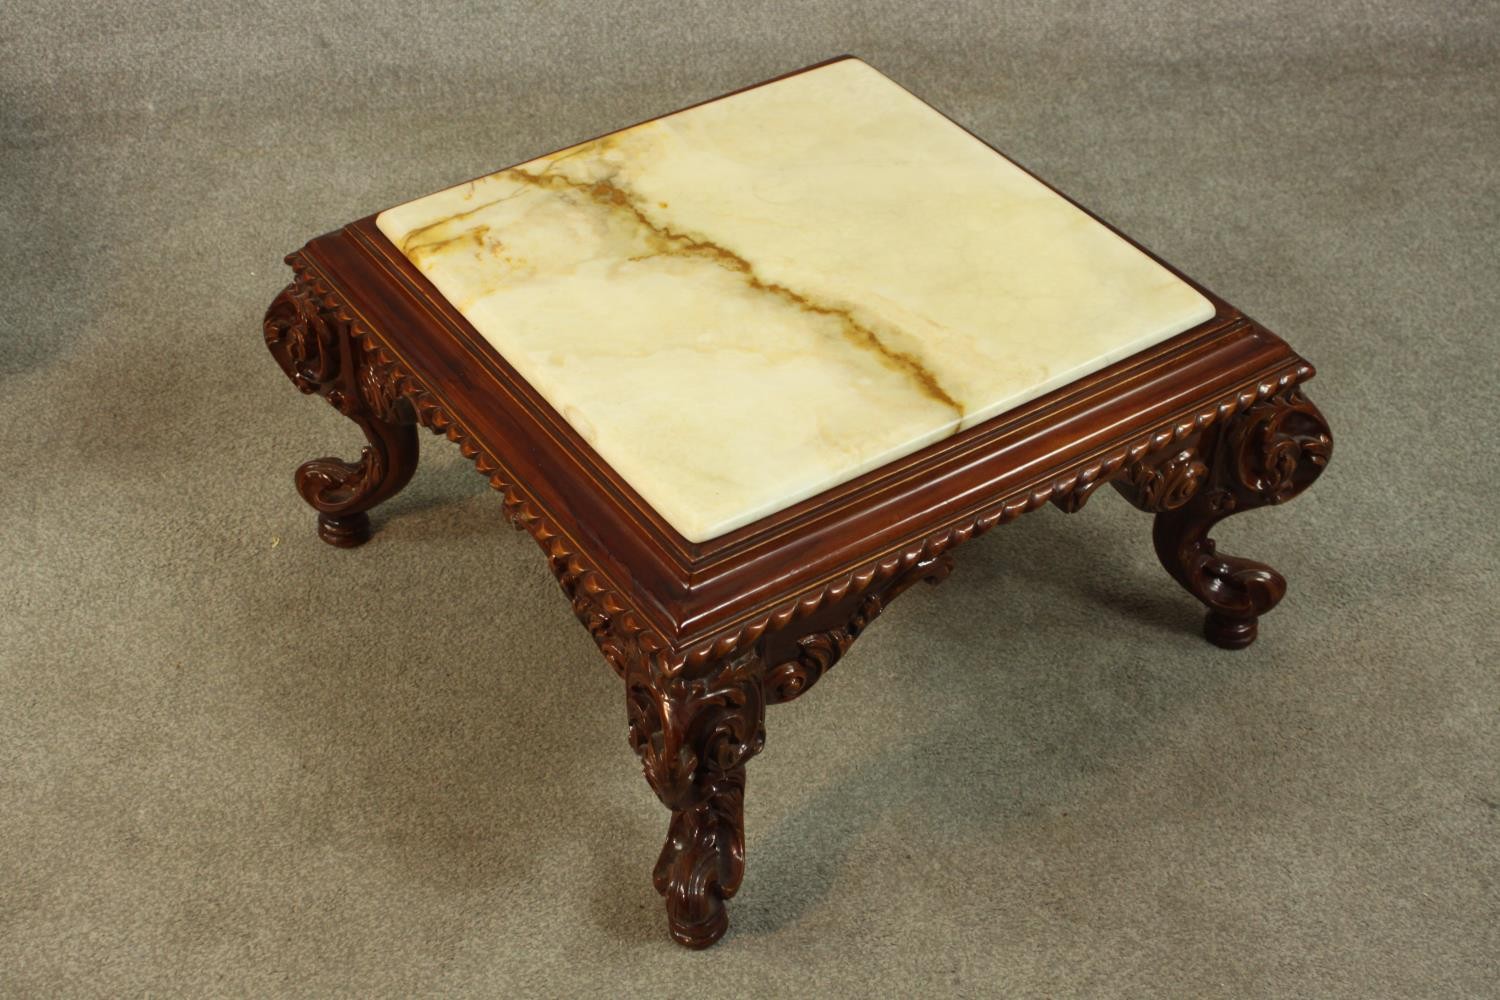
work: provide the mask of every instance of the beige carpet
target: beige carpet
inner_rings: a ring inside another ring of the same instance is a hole
[[[0,7],[0,850],[0,994],[7,996],[926,996],[1445,997],[1500,996],[1500,705],[1496,498],[1500,187],[1500,23],[1494,2],[1166,3],[946,3],[472,5],[239,2],[95,5],[8,1]],[[289,386],[261,345],[260,313],[286,279],[280,256],[345,221],[437,187],[847,50],[862,55],[1290,339],[1321,368],[1310,389],[1338,436],[1335,462],[1306,497],[1226,525],[1225,547],[1276,564],[1293,586],[1249,653],[1220,653],[1197,637],[1198,608],[1153,563],[1147,519],[1108,495],[1072,518],[1047,509],[965,546],[949,583],[906,596],[809,698],[772,712],[767,751],[750,767],[747,876],[722,944],[698,955],[670,944],[648,873],[666,823],[625,745],[621,687],[577,626],[530,539],[502,529],[497,499],[449,445],[427,436],[417,480],[377,516],[377,540],[353,553],[323,546],[290,481],[299,460],[357,446],[353,427]]]

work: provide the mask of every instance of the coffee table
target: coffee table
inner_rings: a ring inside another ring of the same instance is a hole
[[[295,482],[329,544],[355,547],[370,537],[369,510],[401,489],[416,468],[418,423],[451,439],[501,494],[504,517],[538,541],[575,613],[624,682],[629,741],[671,820],[653,875],[675,940],[693,948],[716,942],[743,874],[745,764],[763,747],[765,706],[799,697],[819,680],[891,601],[916,582],[944,579],[957,544],[1048,503],[1075,512],[1106,482],[1153,517],[1154,549],[1167,572],[1206,607],[1205,636],[1221,648],[1245,648],[1286,585],[1271,567],[1217,551],[1209,531],[1227,515],[1293,498],[1319,475],[1332,453],[1328,426],[1300,388],[1314,369],[1278,338],[1065,198],[864,63],[845,57],[562,150],[354,222],[288,256],[295,280],[272,303],[263,325],[269,350],[301,391],[322,395],[369,440],[357,462],[320,458],[298,467]]]

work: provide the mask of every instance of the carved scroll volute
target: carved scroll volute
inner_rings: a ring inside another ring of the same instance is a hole
[[[757,650],[695,672],[666,659],[633,654],[627,658],[625,675],[630,744],[640,759],[646,779],[663,804],[672,811],[667,838],[652,875],[655,888],[664,896],[672,937],[686,947],[701,948],[716,942],[728,926],[724,902],[736,893],[744,873],[743,799],[745,786],[745,763],[762,749],[765,740],[763,669]]]
[[[1300,494],[1322,473],[1332,455],[1331,433],[1322,415],[1298,387],[1253,406],[1234,423],[1227,436],[1226,446],[1231,457],[1235,492],[1258,504],[1280,504]]]
[[[1136,507],[1149,512],[1158,512],[1176,510],[1186,505],[1199,490],[1207,478],[1208,466],[1200,454],[1197,438],[1172,449],[1146,455],[1126,466],[1118,479],[1114,480],[1115,488]]]
[[[842,658],[868,620],[878,614],[882,605],[879,597],[870,597],[862,601],[856,614],[847,625],[806,635],[798,640],[798,653],[794,658],[784,661],[768,671],[765,678],[767,700],[772,704],[788,702],[802,695]]]
[[[281,292],[268,308],[263,325],[267,347],[290,380],[304,393],[320,393],[333,386],[342,366],[340,336],[336,326],[338,319],[331,303],[320,302],[312,289],[301,283],[293,283]]]
[[[301,276],[275,299],[265,315],[264,334],[268,349],[292,382],[303,392],[319,394],[362,429],[368,443],[355,463],[328,456],[304,463],[295,473],[298,493],[319,512],[319,535],[330,544],[346,547],[362,544],[370,534],[367,510],[398,492],[414,473],[418,452],[413,409],[402,393],[394,366],[371,343],[355,336],[352,321],[337,300]]]

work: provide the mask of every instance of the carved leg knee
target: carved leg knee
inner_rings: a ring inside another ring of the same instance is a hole
[[[1137,506],[1156,513],[1152,534],[1159,561],[1177,581],[1209,608],[1203,629],[1208,640],[1223,648],[1238,649],[1251,645],[1257,635],[1259,617],[1273,608],[1285,594],[1286,582],[1276,571],[1260,563],[1218,552],[1209,533],[1214,525],[1230,515],[1261,506],[1283,503],[1306,489],[1325,467],[1333,449],[1329,429],[1321,414],[1296,386],[1255,404],[1226,423],[1183,442],[1179,451],[1137,462],[1115,484]]]
[[[763,668],[758,657],[752,654],[688,674],[685,667],[634,662],[627,665],[626,686],[631,745],[641,760],[648,783],[672,813],[666,841],[653,872],[654,887],[664,896],[670,932],[677,942],[691,948],[705,948],[721,938],[728,924],[724,902],[738,890],[744,871],[743,800],[746,762],[764,746]]]
[[[369,443],[354,464],[327,456],[304,463],[296,472],[297,491],[318,513],[318,533],[327,542],[344,548],[361,544],[370,537],[368,510],[398,492],[408,482],[416,467],[418,446],[413,414],[398,389],[389,366],[381,364],[373,349],[352,335],[352,322],[331,298],[320,296],[315,288],[300,278],[275,298],[263,321],[268,348],[291,380],[305,393],[317,393],[360,427]]]

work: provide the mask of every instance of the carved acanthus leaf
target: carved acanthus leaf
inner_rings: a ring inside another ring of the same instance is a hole
[[[953,565],[951,555],[944,554],[918,564],[880,591],[869,594],[861,601],[849,621],[837,628],[814,632],[798,639],[798,655],[767,670],[765,682],[768,702],[775,703],[791,701],[811,688],[847,651],[868,626],[898,596],[919,580],[935,585],[950,575]]]

